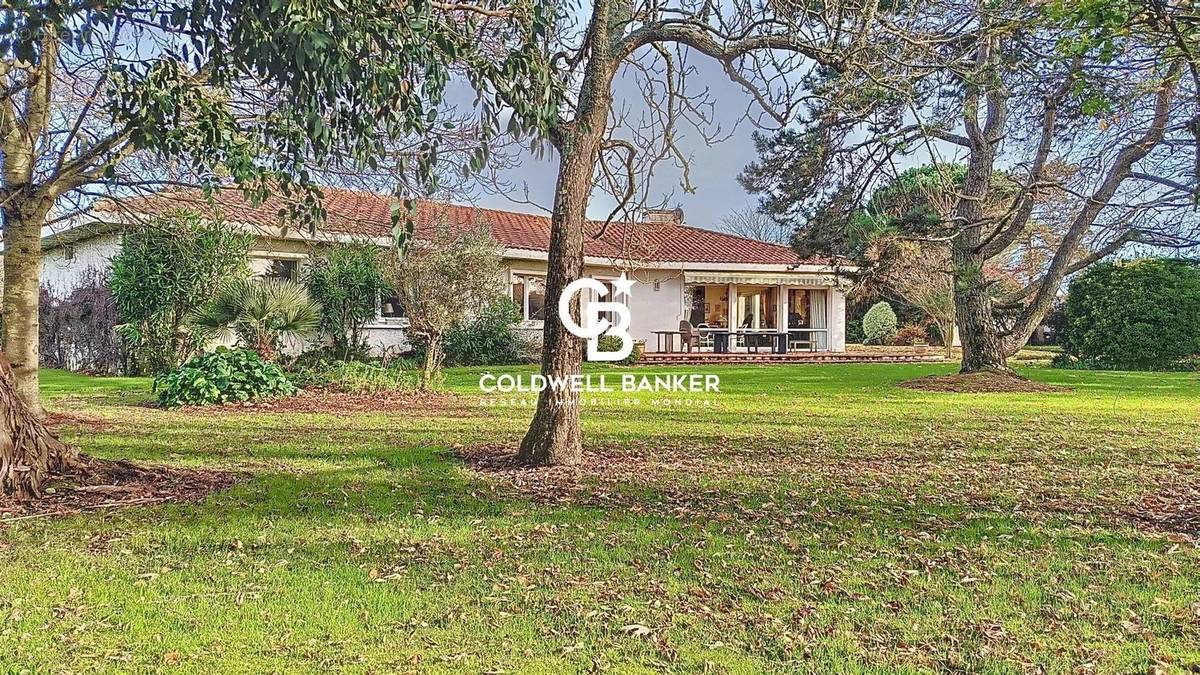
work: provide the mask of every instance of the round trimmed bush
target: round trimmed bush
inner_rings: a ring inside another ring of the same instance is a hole
[[[160,403],[168,408],[186,405],[202,405],[244,402],[262,398],[294,395],[298,391],[279,365],[265,360],[252,350],[218,347],[215,351],[192,358],[174,371],[156,377],[153,386]]]
[[[1068,358],[1060,360],[1060,366],[1077,359],[1076,366],[1111,369],[1150,370],[1194,369],[1200,354],[1200,267],[1195,262],[1175,259],[1152,258],[1126,262],[1106,263],[1094,266],[1071,282],[1064,310],[1065,335],[1062,346]]]
[[[897,318],[895,313],[887,302],[881,301],[870,308],[864,316],[862,324],[864,336],[864,344],[887,344],[896,333],[897,329]]]

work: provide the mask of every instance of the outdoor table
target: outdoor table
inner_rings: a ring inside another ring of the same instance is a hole
[[[713,337],[713,351],[716,353],[730,353],[730,338],[733,331],[723,328],[707,328],[703,331]]]
[[[810,344],[809,351],[816,351],[816,333],[826,333],[829,329],[819,328],[799,328],[797,329],[790,329],[785,333],[780,333],[776,343],[776,353],[786,353],[788,349],[788,339],[791,334],[795,334],[799,335],[808,334],[807,340]]]
[[[776,336],[781,334],[773,329],[747,329],[739,330],[739,334],[744,335],[746,339],[745,341],[747,350],[757,353],[761,346],[757,338],[762,337],[766,337],[770,349],[772,340]]]
[[[663,353],[663,337],[666,336],[666,353],[672,353],[674,350],[675,335],[679,335],[679,331],[660,330],[651,332],[656,336],[656,350]]]

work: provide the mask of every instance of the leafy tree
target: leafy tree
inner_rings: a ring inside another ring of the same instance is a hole
[[[941,165],[931,164],[906,170],[874,191],[864,207],[853,215],[850,226],[845,228],[842,248],[858,262],[863,272],[853,291],[857,297],[888,297],[920,310],[937,327],[943,341],[947,358],[952,357],[955,326],[954,285],[950,244],[935,237],[952,214],[965,169],[962,165]],[[993,200],[989,213],[1005,207],[999,200]],[[1003,175],[997,175],[995,179],[999,184],[1008,179]]]
[[[487,227],[478,226],[456,231],[443,223],[432,228],[430,235],[394,251],[394,260],[385,268],[388,281],[399,297],[409,322],[408,332],[417,338],[424,349],[424,360],[420,382],[421,389],[428,390],[436,386],[440,377],[443,358],[443,336],[455,326],[464,322],[474,313],[481,311],[494,296],[501,269],[499,248]]]
[[[1200,358],[1200,265],[1193,261],[1160,258],[1097,265],[1071,281],[1065,307],[1066,334],[1063,346],[1066,353],[1087,365],[1100,368],[1161,370],[1181,367],[1190,358],[1194,368]]]
[[[553,55],[564,100],[543,134],[558,156],[558,173],[552,209],[546,296],[548,307],[555,307],[564,288],[583,274],[584,237],[603,235],[606,225],[591,228],[585,214],[595,187],[611,193],[618,203],[606,222],[623,213],[631,221],[649,199],[649,179],[662,161],[683,168],[683,189],[691,190],[686,158],[676,143],[679,127],[685,124],[715,143],[721,133],[707,133],[705,110],[720,104],[706,95],[707,87],[687,84],[696,58],[706,58],[722,66],[731,80],[748,91],[762,112],[761,118],[783,125],[804,95],[805,78],[820,69],[842,70],[859,37],[869,35],[874,21],[871,11],[829,12],[827,2],[760,3],[744,0],[720,3],[596,0],[577,24],[572,13],[562,12],[546,51]],[[526,464],[577,464],[582,458],[582,441],[577,392],[547,390],[540,392],[533,420],[520,446],[519,459]],[[556,312],[548,312],[544,325],[541,372],[549,381],[560,381],[582,372],[582,341],[566,331]],[[630,73],[647,102],[641,120],[618,107],[614,116],[614,83],[621,73]]]
[[[190,321],[201,329],[200,335],[213,334],[223,338],[233,337],[267,361],[274,360],[285,339],[299,339],[311,334],[319,324],[319,308],[309,297],[303,285],[292,281],[272,278],[260,279],[232,279],[222,285],[211,302],[204,305],[190,316]]]
[[[982,4],[969,0],[937,0],[923,3],[879,6],[879,29],[860,35],[853,67],[827,70],[810,81],[818,95],[789,130],[759,140],[760,159],[743,173],[747,187],[761,194],[766,211],[799,227],[802,243],[832,248],[854,238],[846,227],[868,193],[913,158],[932,162],[947,174],[943,182],[954,187],[947,208],[922,237],[949,245],[956,317],[963,346],[962,371],[1008,370],[1007,357],[1021,347],[1049,310],[1065,278],[1132,243],[1181,248],[1200,240],[1200,226],[1191,208],[1198,196],[1196,102],[1200,79],[1194,76],[1195,18],[1178,2],[1023,2],[1012,0]],[[1022,280],[1000,295],[987,269],[1003,268],[1020,242],[1033,242],[1041,255],[1027,258],[1039,264],[1022,272]],[[941,157],[951,153],[962,160],[962,178]],[[1167,7],[1166,16],[1147,6]]]
[[[108,283],[114,297],[121,323],[118,329],[129,345],[134,369],[139,372],[158,373],[174,369],[203,347],[203,337],[192,331],[188,319],[195,310],[207,303],[224,283],[233,278],[249,276],[248,253],[254,242],[253,235],[236,232],[219,220],[211,221],[192,211],[181,210],[155,219],[125,235],[119,253],[113,258]]]
[[[364,349],[362,332],[366,324],[375,318],[379,299],[387,287],[383,274],[380,246],[368,242],[358,243],[342,243],[318,250],[310,257],[305,277],[308,292],[320,309],[320,331],[330,338],[334,350],[344,359]]]
[[[485,140],[496,135],[505,97],[509,130],[545,132],[555,112],[560,89],[544,47],[555,4],[537,0],[500,3],[415,2],[403,4],[382,0],[345,3],[262,0],[64,2],[60,0],[14,0],[0,14],[0,208],[4,231],[4,350],[13,363],[13,377],[0,381],[0,387],[12,385],[30,415],[41,415],[37,376],[38,316],[42,227],[73,215],[99,193],[119,195],[164,184],[233,182],[256,201],[275,191],[290,197],[285,215],[316,223],[322,215],[319,190],[310,187],[314,168],[345,162],[377,166],[381,149],[400,137],[421,137],[420,145],[397,162],[397,185],[410,176],[425,187],[435,180],[438,160],[438,109],[453,71],[474,88],[481,102],[476,133]],[[488,159],[485,142],[468,165],[476,170]],[[400,208],[396,211],[398,238],[408,233]],[[5,450],[0,463],[15,455]]]

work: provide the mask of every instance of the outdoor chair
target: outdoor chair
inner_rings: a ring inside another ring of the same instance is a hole
[[[698,348],[699,342],[701,336],[699,330],[686,320],[681,320],[679,324],[679,331],[681,338],[681,347],[686,347],[686,352],[691,352],[694,346]]]

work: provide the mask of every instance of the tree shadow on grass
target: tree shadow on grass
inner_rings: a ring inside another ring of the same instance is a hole
[[[649,624],[658,636],[686,630],[687,642],[725,642],[736,651],[779,659],[798,658],[800,643],[830,647],[830,632],[872,635],[877,647],[899,659],[916,625],[948,632],[918,635],[932,655],[996,647],[976,624],[981,619],[1018,621],[1049,606],[1071,605],[1060,597],[1009,598],[1015,588],[1064,588],[1088,600],[1128,584],[1167,584],[1170,573],[1146,581],[1143,566],[1161,563],[1162,543],[1132,530],[1086,522],[1087,514],[1015,512],[1005,503],[936,501],[892,491],[854,492],[828,483],[678,476],[672,481],[636,471],[606,485],[581,479],[577,495],[550,501],[476,473],[445,447],[390,447],[372,442],[346,466],[335,453],[285,472],[262,466],[244,483],[196,504],[147,507],[21,528],[10,545],[67,560],[85,576],[101,575],[111,594],[130,593],[121,611],[159,616],[155,601],[190,616],[212,615],[282,631],[291,628],[269,617],[281,612],[306,624],[297,631],[320,640],[338,624],[358,626],[359,641],[380,633],[359,615],[383,615],[407,636],[440,636],[425,647],[450,656],[461,650],[455,641],[478,641],[481,622],[508,638],[514,621],[535,621],[552,629],[539,648],[556,653],[576,643],[633,660],[666,658],[673,648],[666,642],[624,642],[619,626]],[[1038,632],[1063,636],[1071,627],[1061,626]],[[232,599],[249,595],[251,603],[243,610]],[[1094,564],[1104,565],[1104,579],[1095,579]]]

